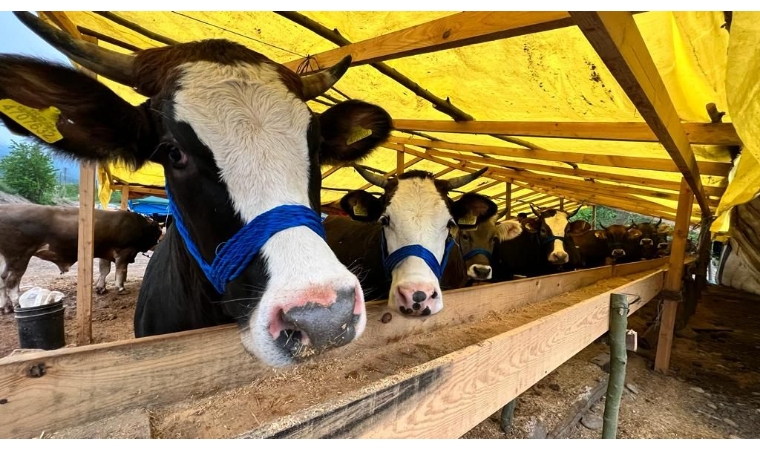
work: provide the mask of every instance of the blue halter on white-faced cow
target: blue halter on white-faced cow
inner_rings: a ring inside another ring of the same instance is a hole
[[[456,220],[457,226],[451,230],[462,251],[468,276],[471,281],[490,281],[493,275],[492,261],[494,249],[499,243],[516,238],[522,231],[522,227],[519,221],[512,219],[497,223],[506,213],[506,209],[497,214],[497,205],[489,198],[476,193],[467,193],[452,204],[452,213]]]
[[[30,112],[46,109],[56,116],[50,137],[42,136],[56,150],[74,158],[104,163],[120,161],[136,169],[151,161],[162,165],[175,219],[147,267],[135,315],[136,337],[188,330],[239,321],[244,348],[270,365],[286,365],[327,349],[349,343],[362,334],[366,321],[363,293],[357,278],[337,259],[324,240],[319,213],[320,163],[349,163],[363,158],[390,134],[391,118],[382,108],[355,100],[336,105],[316,118],[304,103],[327,90],[349,69],[350,57],[326,71],[303,77],[239,44],[224,40],[207,40],[144,50],[132,55],[120,54],[74,38],[46,24],[30,13],[15,13],[29,28],[83,67],[112,80],[131,87],[149,99],[140,106],[132,106],[97,81],[71,68],[16,55],[0,55],[0,99],[5,99],[0,117],[11,131],[25,135],[35,134],[20,125],[13,109]]]
[[[430,173],[422,171],[410,171],[393,178],[385,179],[360,167],[355,169],[370,183],[383,189],[384,193],[379,199],[364,191],[358,190],[346,194],[341,201],[341,207],[354,220],[368,223],[353,233],[357,239],[364,235],[377,236],[379,242],[369,241],[367,246],[357,249],[340,238],[346,225],[338,220],[325,223],[329,243],[341,261],[348,265],[355,263],[356,252],[362,253],[362,261],[376,261],[379,256],[384,272],[382,282],[387,276],[391,279],[389,291],[384,289],[386,285],[378,281],[377,285],[362,284],[366,290],[385,290],[380,295],[387,295],[389,308],[410,316],[425,316],[437,313],[443,309],[442,280],[449,253],[456,246],[449,231],[456,223],[452,213],[452,202],[446,193],[465,185],[482,175],[486,169],[470,174],[447,180],[436,180]],[[379,280],[378,274],[368,274],[366,279]],[[464,284],[466,277],[462,266],[460,277]],[[457,247],[456,256],[461,260],[461,255]],[[383,225],[380,229],[376,229],[376,223]]]

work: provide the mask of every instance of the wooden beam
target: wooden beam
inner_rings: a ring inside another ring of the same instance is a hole
[[[135,194],[142,194],[156,196],[166,198],[166,192],[164,189],[156,188],[152,188],[143,186],[135,185],[128,185],[118,182],[112,185],[115,189],[117,188],[121,189],[125,186],[129,186],[129,193],[131,197],[135,197]]]
[[[670,361],[675,323],[682,282],[683,267],[691,213],[694,196],[688,183],[684,177],[676,218],[676,221],[672,237],[671,250],[669,260],[669,268],[664,287],[666,294],[663,299],[664,305],[661,317],[659,335],[655,360],[655,370],[662,373],[667,373]]]
[[[404,170],[419,162],[423,160],[422,158],[416,157],[405,163],[403,163],[400,173],[403,173]],[[399,173],[398,166],[398,157],[397,160],[397,169],[385,172],[382,177],[385,179],[391,178],[390,177]],[[358,188],[358,190],[366,190],[374,186],[372,183],[367,183]],[[403,152],[397,152],[397,155],[403,155]]]
[[[500,146],[454,143],[442,141],[434,141],[412,138],[405,138],[393,136],[388,141],[402,145],[412,145],[424,148],[462,151],[485,154],[492,156],[500,156],[551,161],[572,164],[581,164],[636,169],[672,172],[679,172],[678,168],[672,159],[595,154],[591,153],[554,151],[550,150],[518,148]],[[732,166],[730,162],[721,162],[703,161],[698,163],[701,174],[706,175],[727,176]]]
[[[504,184],[506,184],[506,201],[505,216],[507,217],[511,217],[512,209],[512,184],[508,182]]]
[[[597,225],[596,226],[597,220],[597,205],[593,205],[592,208],[592,220],[591,227],[592,225],[592,230],[595,230]]]
[[[548,30],[569,26],[573,24],[568,12],[539,12],[515,11],[513,12],[461,12],[412,27],[396,31],[311,56],[307,59],[301,58],[287,63],[284,65],[294,71],[306,63],[323,68],[334,65],[347,55],[352,55],[352,66],[356,66],[471,45]]]
[[[322,173],[322,177],[323,181],[325,179],[340,169],[347,166],[347,164],[345,163],[340,163],[333,166],[329,169]]]
[[[222,326],[150,337],[21,355],[0,361],[0,398],[6,401],[0,405],[0,438],[37,438],[42,431],[52,431],[100,419],[135,408],[158,408],[196,396],[243,386],[253,381],[282,377],[289,382],[298,382],[298,371],[273,371],[250,356],[241,344],[237,325]],[[367,327],[363,336],[355,343],[324,355],[332,368],[342,367],[337,362],[360,349],[370,349],[442,327],[480,320],[495,311],[506,311],[540,301],[608,279],[645,271],[667,268],[664,260],[643,262],[602,267],[528,279],[449,291],[445,294],[447,306],[440,313],[421,320],[410,320],[397,317],[388,322],[380,319],[389,312],[384,304],[367,304]],[[45,376],[29,377],[30,368],[45,367]],[[576,334],[571,332],[567,337],[574,338]]]
[[[689,184],[705,216],[710,216],[710,210],[702,184],[694,153],[690,144],[695,143],[680,119],[663,81],[631,13],[627,12],[573,12],[571,15],[610,71],[627,94],[648,125],[669,154]]]
[[[105,11],[92,11],[95,13],[111,21],[137,33],[149,38],[149,39],[169,45],[174,45],[180,43],[180,42],[151,31],[133,22],[127,20],[111,12]]]
[[[79,346],[92,344],[92,296],[94,249],[94,217],[95,195],[95,163],[87,162],[80,162],[80,169],[78,229],[77,274],[77,337],[76,341]]]
[[[397,152],[397,162],[396,175],[399,176],[403,174],[404,170],[404,152]]]
[[[137,52],[142,50],[141,48],[114,38],[110,36],[90,29],[82,26],[76,26],[77,30],[83,35],[89,36],[97,39],[101,41],[107,42],[113,45],[133,52]]]
[[[473,190],[468,191],[468,193],[477,193],[486,190],[495,186],[501,182],[499,181],[491,181],[481,185],[476,188],[471,189]],[[464,194],[460,194],[462,195],[453,196],[451,199],[455,201],[461,198]]]
[[[127,210],[128,208],[128,203],[130,191],[130,189],[129,185],[124,185],[121,189],[121,200],[120,209],[123,210]]]
[[[660,142],[658,137],[645,122],[515,122],[477,121],[458,122],[439,120],[411,120],[393,119],[393,128],[400,131],[416,131],[473,134],[501,134],[516,136],[601,140],[647,142]],[[709,145],[742,145],[732,123],[687,123],[682,124],[690,143]]]
[[[415,367],[348,393],[340,395],[263,425],[240,437],[253,438],[423,438],[450,439],[460,437],[602,335],[609,330],[609,300],[611,294],[621,292],[637,295],[641,300],[629,306],[629,316],[650,300],[661,290],[663,273],[659,271],[584,300],[555,313]]]

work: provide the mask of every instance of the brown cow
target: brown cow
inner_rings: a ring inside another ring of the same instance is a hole
[[[59,207],[28,204],[0,205],[0,314],[13,312],[13,306],[18,307],[19,285],[32,256],[52,262],[64,273],[77,261],[78,239],[78,219],[79,209],[75,207]],[[105,279],[110,271],[111,261],[116,263],[116,284],[119,292],[123,292],[128,263],[133,262],[137,253],[147,251],[156,245],[161,235],[161,230],[158,223],[132,212],[94,210],[94,257],[100,258],[100,273],[95,292],[105,293]]]

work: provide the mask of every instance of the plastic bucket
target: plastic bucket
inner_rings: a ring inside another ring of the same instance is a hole
[[[20,348],[29,349],[34,349],[53,350],[65,346],[64,317],[64,306],[62,300],[54,303],[40,306],[24,308],[17,308],[15,311],[15,317],[18,333]]]

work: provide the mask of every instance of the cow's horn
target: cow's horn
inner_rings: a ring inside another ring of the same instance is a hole
[[[306,75],[301,77],[303,97],[304,100],[311,100],[324,93],[336,83],[347,71],[352,61],[352,57],[348,55],[339,62],[328,69],[315,74]]]
[[[582,207],[583,209],[584,204],[583,203],[573,212],[568,214],[567,217],[569,219],[573,217],[579,212]]]
[[[359,166],[354,167],[357,171],[365,180],[374,185],[384,189],[388,182],[388,180],[369,171]]]
[[[13,12],[18,19],[36,34],[48,43],[85,68],[101,76],[130,87],[134,87],[133,66],[134,56],[123,54],[102,48],[95,44],[80,40],[44,22],[34,14],[24,11]]]
[[[607,230],[607,227],[604,226],[600,220],[598,223],[598,224],[602,229]]]
[[[461,187],[473,181],[479,177],[489,169],[485,167],[473,173],[450,179],[444,181],[444,186],[447,192]]]
[[[663,219],[662,218],[661,216],[659,219],[659,220],[655,226],[655,229],[659,228],[659,227],[661,224]]]
[[[505,207],[502,211],[497,214],[495,221],[497,221],[499,220],[506,215],[508,209],[506,208]]]
[[[536,216],[537,217],[541,217],[541,213],[543,212],[542,208],[533,204],[533,203],[528,204],[530,205],[531,209]]]

